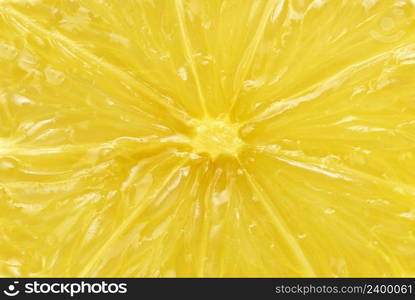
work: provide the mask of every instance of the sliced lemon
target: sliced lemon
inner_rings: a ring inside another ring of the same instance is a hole
[[[275,0],[265,1],[216,0],[32,1],[0,1],[0,275],[15,277],[257,277],[298,277],[415,276],[415,1],[374,0],[348,1]]]

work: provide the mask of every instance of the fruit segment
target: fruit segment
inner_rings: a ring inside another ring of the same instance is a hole
[[[7,277],[415,277],[415,1],[365,0],[348,1],[326,0],[142,0],[106,1],[6,0],[0,3],[0,276]]]

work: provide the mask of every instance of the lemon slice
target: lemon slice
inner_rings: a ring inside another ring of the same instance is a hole
[[[415,276],[415,1],[373,0],[350,1],[298,0],[243,1],[237,0],[150,0],[98,1],[14,0],[0,3],[0,275],[18,277],[298,277]]]

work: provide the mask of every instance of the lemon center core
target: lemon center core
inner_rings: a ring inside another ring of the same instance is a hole
[[[207,153],[214,158],[222,154],[236,155],[243,143],[239,136],[239,125],[225,121],[206,119],[208,120],[197,121],[195,125],[195,134],[192,140],[192,144],[193,150],[197,153]]]

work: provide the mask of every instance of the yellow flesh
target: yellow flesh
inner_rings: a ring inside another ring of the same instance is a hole
[[[3,1],[0,5],[0,276],[369,276],[415,276],[415,1],[369,0],[287,0],[256,1],[252,0],[145,0]]]

